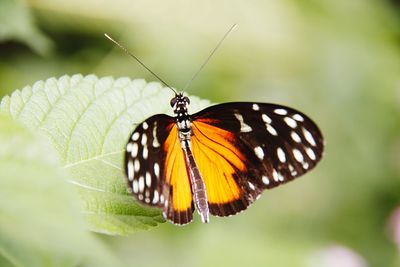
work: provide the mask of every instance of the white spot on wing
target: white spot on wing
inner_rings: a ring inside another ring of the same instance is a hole
[[[258,104],[253,104],[252,107],[253,110],[258,111],[260,109]]]
[[[262,119],[265,123],[269,124],[272,123],[272,119],[267,115],[266,114],[262,114]]]
[[[284,176],[280,173],[278,173],[278,180],[282,182],[284,181]]]
[[[135,172],[138,172],[140,168],[140,163],[138,159],[135,159],[134,164],[134,168]]]
[[[154,191],[153,194],[153,198],[152,203],[154,204],[158,203],[159,199],[159,196],[158,191]]]
[[[161,203],[165,203],[164,202],[165,198],[164,200],[164,195],[161,194],[159,197]]]
[[[127,167],[128,171],[128,177],[129,181],[132,181],[133,180],[134,172],[134,166],[132,161],[130,160],[129,159]]]
[[[138,180],[138,186],[139,192],[143,193],[144,189],[144,183],[145,185],[144,178],[143,176],[140,176]]]
[[[311,160],[316,160],[316,156],[313,150],[312,149],[307,147],[306,150],[307,155],[309,156]]]
[[[295,120],[289,117],[285,117],[284,120],[288,126],[292,128],[296,128],[297,126],[297,124]]]
[[[283,148],[278,147],[277,150],[277,155],[279,160],[283,163],[286,161],[286,157],[285,152],[281,149]]]
[[[132,146],[131,152],[131,156],[134,158],[137,156],[138,152],[138,147],[137,143],[133,143]]]
[[[153,131],[153,144],[152,142],[153,147],[158,147],[160,146],[157,136],[157,122],[154,122]]]
[[[275,109],[274,112],[275,113],[279,115],[286,115],[287,114],[287,110],[286,110],[282,108],[278,108],[280,109]]]
[[[257,157],[261,160],[265,159],[264,158],[264,153],[263,149],[259,146],[258,146],[254,148],[254,151]]]
[[[304,119],[300,114],[295,114],[292,116],[293,118],[294,119],[301,122],[305,120]]]
[[[277,182],[279,181],[279,176],[276,170],[274,168],[272,175],[273,175],[273,179]]]
[[[268,185],[270,182],[267,176],[262,176],[262,182],[266,185]]]
[[[132,135],[131,139],[134,141],[137,141],[139,139],[140,135],[138,132],[136,132]]]
[[[303,127],[303,133],[306,139],[312,146],[316,146],[316,143],[311,133]]]
[[[268,132],[273,135],[276,136],[277,136],[277,133],[274,127],[273,127],[269,124],[267,124],[266,127]]]
[[[145,180],[147,188],[148,187],[152,186],[151,185],[151,176],[149,172],[146,172]]]
[[[147,135],[145,134],[142,135],[141,143],[142,145],[146,145],[147,141]]]
[[[300,143],[301,142],[301,138],[300,137],[296,132],[292,131],[291,136],[291,137],[295,142]]]
[[[144,146],[143,149],[142,155],[145,160],[147,160],[148,156],[148,151],[147,146]]]
[[[160,173],[159,163],[158,165],[158,163],[154,163],[154,173],[156,177],[159,177]]]
[[[290,164],[289,165],[289,169],[291,173],[292,177],[293,176],[297,175],[297,171],[293,169],[295,168]]]
[[[248,182],[248,184],[251,190],[255,190],[255,186],[250,182]]]
[[[133,144],[132,143],[128,143],[126,147],[126,151],[129,153],[133,150],[132,149]]]
[[[138,182],[139,181],[135,180],[133,182],[133,191],[136,195],[138,192]]]
[[[144,123],[143,121],[142,126],[144,130],[148,129],[148,125],[145,121]]]
[[[240,131],[243,132],[251,132],[252,130],[252,128],[244,122],[243,117],[241,114],[235,113],[234,114],[236,118],[237,118],[240,123],[240,127],[241,127]]]
[[[297,149],[293,149],[293,154],[295,158],[298,162],[303,162],[304,160],[304,158],[301,152]]]

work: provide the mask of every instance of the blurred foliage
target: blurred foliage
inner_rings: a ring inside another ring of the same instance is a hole
[[[85,229],[83,222],[78,214],[76,197],[69,190],[64,172],[57,162],[56,154],[41,137],[37,136],[21,127],[10,119],[1,114],[0,121],[0,167],[2,171],[0,175],[0,187],[2,191],[0,205],[0,263],[5,262],[0,266],[77,266],[85,262],[89,266],[109,266],[117,263],[103,247]],[[103,252],[99,256],[97,252]]]
[[[31,11],[25,0],[2,0],[0,3],[0,41],[3,42],[10,40],[20,42],[28,46],[35,52],[41,55],[49,54],[52,44],[50,40],[39,30],[33,22]]]
[[[189,92],[216,102],[239,100],[275,102],[295,107],[310,115],[321,127],[327,141],[325,158],[316,170],[295,182],[265,193],[262,198],[244,213],[230,218],[213,218],[210,225],[201,225],[198,221],[182,228],[166,224],[149,231],[136,233],[129,237],[101,237],[127,266],[239,266],[250,264],[257,266],[307,266],[317,251],[336,243],[349,248],[365,259],[369,266],[395,266],[399,261],[399,250],[392,240],[392,235],[387,226],[390,215],[400,201],[400,80],[400,30],[399,1],[340,1],[326,0],[298,1],[294,0],[270,1],[139,1],[119,0],[115,1],[41,0],[19,1],[1,0],[0,10],[19,10],[19,16],[0,16],[0,95],[4,95],[24,86],[49,77],[78,73],[94,73],[99,76],[125,76],[155,80],[146,71],[103,37],[103,32],[109,33],[137,55],[159,75],[178,88],[183,87],[227,28],[233,23],[240,24],[191,86]],[[21,28],[32,29],[23,39]]]

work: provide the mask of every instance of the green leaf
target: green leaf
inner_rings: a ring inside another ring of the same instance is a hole
[[[123,154],[127,139],[137,123],[156,113],[172,112],[168,102],[173,95],[171,90],[164,88],[158,83],[147,83],[143,80],[131,80],[127,78],[120,78],[116,80],[110,77],[100,79],[93,75],[85,76],[75,75],[71,77],[65,76],[58,79],[51,78],[44,82],[40,81],[19,91],[15,91],[11,96],[3,98],[0,107],[0,113],[10,114],[14,118],[32,130],[40,133],[48,139],[57,151],[60,161],[72,177],[69,183],[74,184],[82,200],[82,209],[91,230],[104,233],[123,235],[154,226],[164,221],[159,209],[144,207],[133,200],[132,196],[127,193],[127,188],[123,172]],[[191,97],[191,113],[209,105],[208,101],[201,101],[195,97]]]
[[[79,214],[79,202],[71,185],[67,183],[68,177],[65,171],[58,162],[56,153],[45,139],[25,129],[10,118],[0,114],[0,186],[1,190],[0,201],[0,260],[1,266],[75,266],[83,264],[99,266],[109,266],[116,263],[86,229],[84,222]]]

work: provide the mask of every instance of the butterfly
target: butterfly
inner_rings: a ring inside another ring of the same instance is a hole
[[[128,184],[131,192],[142,203],[161,208],[165,219],[175,224],[182,225],[192,222],[194,209],[197,209],[203,223],[209,222],[210,214],[216,216],[230,216],[242,211],[255,201],[265,189],[271,189],[302,175],[314,168],[321,159],[324,148],[323,136],[317,125],[306,115],[294,109],[284,106],[266,103],[237,102],[218,104],[204,109],[194,114],[189,114],[190,99],[182,93],[176,93],[170,102],[175,116],[159,114],[150,117],[137,126],[131,135],[126,146],[125,159],[125,170]]]

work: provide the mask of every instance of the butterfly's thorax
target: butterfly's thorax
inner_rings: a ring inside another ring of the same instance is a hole
[[[178,130],[178,133],[182,148],[184,149],[188,146],[190,147],[191,141],[190,143],[192,132],[192,127],[190,117],[188,113],[188,107],[189,103],[188,98],[184,97],[180,94],[171,100],[171,105],[173,108],[174,112],[177,116],[175,117]]]
[[[205,184],[198,167],[195,161],[191,148],[192,125],[190,117],[188,111],[189,99],[180,94],[171,100],[171,104],[173,108],[176,115],[176,120],[178,131],[179,139],[183,150],[185,155],[186,163],[188,167],[189,171],[189,175],[192,188],[192,192],[195,204],[203,222],[209,222],[209,212],[207,194]]]
[[[182,141],[188,140],[190,143],[190,140],[192,133],[191,121],[189,116],[186,111],[185,113],[178,113],[177,120],[177,124],[179,136],[181,143],[182,147],[184,146],[184,142],[183,144]]]

